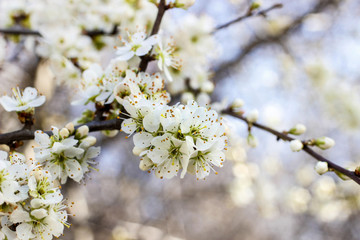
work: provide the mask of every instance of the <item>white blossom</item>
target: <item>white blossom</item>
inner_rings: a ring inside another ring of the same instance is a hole
[[[10,112],[11,111],[15,111],[19,112],[24,111],[30,111],[34,109],[34,107],[38,107],[45,103],[45,96],[38,95],[38,93],[36,89],[31,87],[27,87],[22,93],[19,88],[12,88],[13,96],[14,97],[10,97],[6,95],[1,97],[0,98],[0,104],[4,107],[6,111]]]
[[[134,56],[143,56],[147,54],[152,48],[153,45],[157,43],[158,39],[158,35],[154,35],[147,38],[145,32],[137,32],[133,34],[128,33],[128,40],[122,40],[122,43],[126,46],[120,47],[118,47],[116,53],[118,55],[117,60],[119,60],[126,61],[130,59]]]
[[[34,149],[36,159],[43,164],[44,168],[52,174],[54,178],[58,178],[63,185],[66,182],[68,177],[78,182],[82,180],[84,176],[89,170],[89,164],[95,164],[91,159],[97,157],[101,149],[92,147],[96,141],[92,138],[87,137],[88,131],[89,131],[87,126],[82,126],[77,131],[76,135],[78,139],[70,138],[64,138],[59,134],[59,130],[53,126],[53,134],[51,137],[45,133],[40,131],[35,131],[35,141],[41,146]]]

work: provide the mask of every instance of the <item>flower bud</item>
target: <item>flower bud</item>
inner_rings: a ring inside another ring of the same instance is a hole
[[[88,147],[93,146],[95,145],[97,140],[96,139],[96,138],[92,136],[88,136],[82,140],[81,139],[81,143],[83,143],[88,146]]]
[[[197,96],[196,100],[200,107],[201,106],[205,106],[209,104],[210,104],[211,100],[210,96],[206,93],[203,92],[201,93]]]
[[[231,106],[233,108],[242,108],[244,104],[244,101],[242,99],[238,98],[236,98],[233,102]]]
[[[82,138],[88,135],[89,131],[89,130],[88,126],[84,125],[82,126],[77,129],[76,138]]]
[[[328,137],[322,137],[315,140],[315,145],[322,149],[323,150],[329,149],[330,148],[334,146],[335,145],[335,141],[332,139]]]
[[[147,171],[147,170],[151,169],[151,167],[155,164],[149,159],[151,158],[145,157],[141,159],[139,164],[139,168],[143,171]]]
[[[256,122],[258,119],[259,113],[257,109],[255,109],[250,112],[249,113],[246,117],[247,121],[251,123]]]
[[[210,93],[214,91],[214,83],[210,81],[207,81],[203,83],[201,87],[201,91],[206,93]]]
[[[328,172],[328,164],[329,163],[320,161],[315,165],[315,169],[317,173],[321,175],[327,172]]]
[[[296,124],[295,126],[288,131],[288,133],[295,135],[299,135],[303,134],[306,130],[306,127],[302,124]]]
[[[255,1],[253,2],[252,3],[250,7],[250,11],[256,10],[256,9],[260,8],[261,4],[260,2]]]
[[[10,152],[10,147],[9,146],[5,144],[1,144],[0,146],[0,150],[7,152]]]
[[[249,146],[253,148],[257,147],[258,143],[258,139],[254,136],[251,134],[249,134],[247,138],[247,142]]]
[[[39,207],[43,206],[44,202],[43,200],[38,198],[35,198],[31,200],[30,204],[32,208],[41,208]]]
[[[67,124],[66,123],[65,128],[67,128],[69,131],[71,135],[75,130],[74,125],[72,122],[71,122]]]
[[[175,1],[175,5],[177,8],[181,8],[186,9],[192,6],[195,2],[195,0],[177,0]]]
[[[31,215],[37,219],[39,219],[39,220],[44,218],[48,215],[46,210],[44,209],[38,209],[31,211]]]
[[[183,104],[187,104],[187,102],[195,99],[194,94],[190,92],[185,92],[182,94],[181,101]]]
[[[292,140],[290,143],[290,147],[293,152],[297,152],[300,151],[303,147],[303,145],[301,141],[299,140]]]
[[[115,137],[117,135],[119,131],[117,130],[106,130],[102,131],[102,134],[108,137]]]
[[[70,134],[69,130],[67,128],[63,128],[59,131],[59,135],[63,138],[67,138]]]

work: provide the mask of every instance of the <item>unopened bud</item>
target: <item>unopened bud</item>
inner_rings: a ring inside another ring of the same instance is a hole
[[[299,135],[303,134],[306,130],[306,127],[302,124],[296,124],[295,126],[288,131],[288,133],[295,135]]]
[[[208,105],[209,103],[210,105],[211,100],[210,96],[206,93],[203,92],[199,94],[198,95],[196,99],[196,100],[199,105],[199,106],[203,106],[204,107]]]
[[[31,210],[31,215],[37,219],[40,219],[38,220],[45,218],[47,215],[48,217],[47,210],[43,209],[37,209],[32,211]]]
[[[145,149],[141,148],[135,146],[132,151],[134,155],[139,156],[144,150]]]
[[[38,198],[35,198],[31,200],[30,204],[32,208],[41,208],[39,207],[43,206],[44,202],[43,200]]]
[[[74,131],[75,130],[74,125],[71,121],[70,123],[66,124],[65,127],[65,129],[66,127],[69,131],[71,135]]]
[[[259,113],[257,109],[255,109],[250,112],[249,113],[246,117],[247,121],[251,123],[256,122],[258,119]]]
[[[67,138],[70,134],[69,130],[67,128],[63,128],[59,131],[59,135],[63,138]]]
[[[190,92],[184,92],[181,97],[181,101],[183,104],[187,104],[187,102],[195,99],[194,94]]]
[[[253,148],[257,147],[258,143],[258,139],[254,136],[251,134],[249,134],[247,138],[247,142],[249,146]]]
[[[256,10],[257,9],[261,6],[260,2],[253,2],[250,7],[250,11]]]
[[[5,144],[1,144],[0,146],[0,150],[7,152],[10,152],[10,147],[9,146]]]
[[[77,129],[76,138],[82,138],[87,136],[89,132],[89,130],[88,126],[84,125],[82,126]]]
[[[94,146],[95,145],[97,140],[96,139],[96,138],[92,136],[88,136],[82,140],[80,141],[83,143],[89,146],[90,148],[90,146]]]
[[[195,0],[176,0],[175,3],[175,7],[180,8],[186,9],[192,6],[195,2]]]
[[[210,81],[207,81],[203,83],[201,87],[201,91],[207,93],[212,93],[214,90],[214,83]]]
[[[117,135],[119,131],[117,130],[106,130],[102,131],[102,134],[108,137],[115,137]]]
[[[322,137],[315,140],[315,145],[324,150],[328,149],[334,146],[335,145],[335,141],[332,139],[328,137]]]
[[[244,101],[242,99],[238,98],[236,98],[233,102],[231,106],[233,108],[242,108],[244,105]]]
[[[317,173],[321,175],[327,172],[328,172],[328,164],[329,163],[320,161],[315,165],[315,169]]]
[[[299,140],[292,140],[290,143],[290,147],[292,151],[296,152],[300,151],[303,147],[303,145],[301,141]]]

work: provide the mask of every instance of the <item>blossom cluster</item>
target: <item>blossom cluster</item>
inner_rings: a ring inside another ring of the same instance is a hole
[[[99,64],[106,54],[112,54],[111,48],[117,46],[117,59],[127,61],[129,69],[138,67],[140,57],[149,57],[157,63],[151,66],[161,72],[169,82],[169,91],[173,94],[183,94],[183,103],[195,99],[203,106],[210,103],[209,95],[214,89],[214,84],[210,81],[211,73],[211,63],[219,52],[219,45],[212,34],[214,25],[210,17],[204,15],[200,17],[190,14],[185,15],[182,20],[181,25],[177,24],[176,18],[170,14],[165,15],[158,35],[148,36],[155,18],[157,1],[142,0],[136,1],[115,0],[105,1],[98,0],[89,2],[84,0],[74,1],[69,0],[63,1],[61,5],[43,0],[30,1],[22,1],[0,3],[0,26],[6,28],[10,27],[32,29],[40,32],[41,38],[26,38],[25,46],[31,50],[35,48],[38,55],[47,60],[56,77],[58,83],[64,83],[70,87],[79,86],[82,72],[95,64]],[[195,0],[172,0],[165,2],[169,8],[187,8],[194,4]],[[120,40],[116,37],[119,33]],[[67,34],[62,34],[65,30]],[[192,92],[196,92],[195,96]]]
[[[224,127],[216,112],[212,110],[199,106],[195,101],[190,101],[185,105],[178,104],[174,106],[170,106],[152,103],[148,100],[144,99],[135,104],[135,100],[128,100],[124,102],[124,106],[130,117],[122,122],[122,130],[128,134],[134,134],[133,139],[135,146],[133,150],[134,153],[141,156],[140,169],[145,170],[153,170],[158,178],[172,178],[182,169],[181,177],[184,177],[187,172],[189,172],[196,175],[197,179],[203,179],[208,176],[211,170],[218,174],[213,167],[222,167],[225,159],[224,149],[227,144],[227,140]]]
[[[83,126],[77,129],[74,137],[70,136],[74,133],[74,126],[70,123],[65,128],[59,129],[55,127],[52,127],[52,134],[51,136],[39,130],[35,132],[35,140],[40,146],[34,148],[35,157],[43,167],[43,168],[51,173],[54,178],[60,180],[61,184],[65,184],[68,178],[70,178],[79,183],[83,179],[85,174],[90,171],[90,170],[95,163],[93,159],[97,157],[100,153],[100,147],[94,147],[96,142],[96,138],[92,136],[88,136],[89,129],[87,126]]]
[[[18,239],[22,240],[35,239],[53,239],[53,236],[58,237],[62,234],[65,226],[70,226],[66,223],[68,215],[66,210],[67,206],[63,203],[63,196],[52,175],[47,171],[37,165],[35,161],[31,160],[27,162],[24,155],[14,152],[8,157],[8,153],[4,151],[0,151],[0,184],[1,222],[0,239]]]

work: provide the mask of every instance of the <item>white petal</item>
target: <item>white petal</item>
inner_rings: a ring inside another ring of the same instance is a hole
[[[143,124],[145,129],[150,132],[155,132],[159,129],[160,123],[160,115],[158,111],[153,111],[145,116],[143,120]]]
[[[84,158],[86,159],[90,159],[98,157],[100,153],[101,149],[101,147],[90,147],[86,152],[86,154]]]
[[[133,51],[129,51],[129,52],[123,54],[116,58],[116,60],[121,61],[127,61],[132,58],[135,54]]]
[[[26,87],[23,93],[23,98],[21,99],[25,102],[28,102],[36,98],[38,94],[37,90],[34,88],[30,87]]]
[[[125,46],[117,48],[116,55],[123,55],[129,52],[130,50],[131,52],[131,47],[129,46]]]
[[[136,50],[135,54],[138,56],[142,56],[146,54],[150,51],[152,46],[147,44],[145,45],[143,45]]]
[[[35,133],[35,141],[40,145],[46,147],[50,146],[51,140],[50,142],[50,137],[45,133],[39,130],[38,129]]]
[[[122,122],[121,126],[121,130],[128,134],[131,134],[136,131],[137,127],[137,126],[136,122],[133,119],[129,118],[131,119],[127,119]]]
[[[16,227],[16,229],[17,237],[21,240],[27,240],[34,237],[35,236],[32,232],[32,225],[27,223],[23,223]]]
[[[66,138],[68,139],[63,139],[65,140],[61,141],[62,144],[66,146],[71,147],[77,144],[78,140],[70,138]]]
[[[19,207],[13,211],[10,216],[10,220],[14,223],[24,222],[29,221],[31,221],[31,219],[28,212],[25,211],[21,208],[23,207]]]
[[[4,151],[0,150],[0,160],[3,161],[7,161],[8,157],[8,153]]]
[[[67,148],[64,152],[64,154],[65,156],[70,158],[77,157],[82,154],[84,153],[84,149],[79,148],[75,147],[69,147],[71,148]]]
[[[81,169],[81,166],[78,161],[77,161],[73,159],[70,159],[65,162],[65,169],[68,176],[74,180],[78,182],[82,179],[83,175],[83,173]]]
[[[27,103],[29,104],[26,104],[30,107],[38,107],[44,104],[46,100],[46,97],[44,96],[40,96],[35,99]]]
[[[159,39],[159,35],[153,35],[151,36],[144,41],[146,44],[154,45],[154,44],[158,43]]]
[[[136,134],[135,134],[133,138],[134,144],[136,147],[143,148],[149,147],[152,139],[155,138],[150,134],[145,132],[141,132]]]
[[[8,96],[3,96],[1,97],[0,98],[0,103],[4,108],[5,110],[9,112],[12,111],[16,111],[16,110],[18,103],[17,101],[12,98]]]

